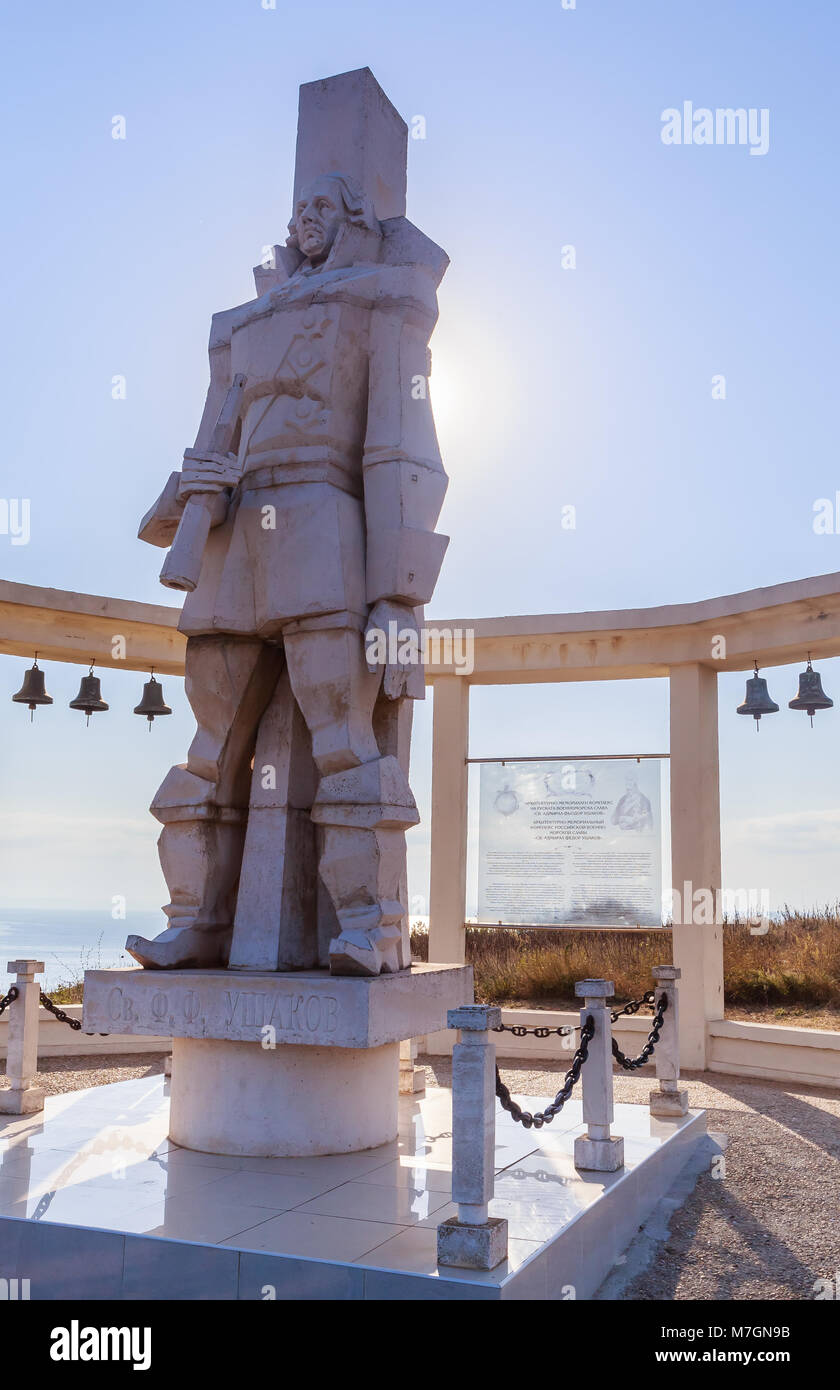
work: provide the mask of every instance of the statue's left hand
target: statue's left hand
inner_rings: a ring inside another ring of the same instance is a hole
[[[414,609],[391,600],[379,600],[370,610],[365,635],[365,651],[368,670],[372,673],[383,671],[382,690],[387,699],[395,700],[403,696],[422,699],[426,691],[419,629]]]
[[[178,491],[179,500],[185,500],[196,493],[221,493],[224,489],[236,486],[240,476],[236,455],[189,449],[185,450]]]

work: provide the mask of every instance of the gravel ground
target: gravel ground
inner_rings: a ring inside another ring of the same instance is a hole
[[[840,1091],[688,1072],[685,1078],[691,1105],[708,1110],[708,1130],[726,1135],[725,1172],[719,1177],[703,1172],[686,1202],[671,1216],[669,1235],[652,1260],[622,1290],[621,1298],[633,1300],[732,1300],[758,1298],[788,1300],[813,1299],[815,1280],[834,1278],[840,1266]],[[50,1095],[162,1073],[165,1054],[101,1055],[42,1059],[37,1081]],[[537,1096],[555,1094],[565,1073],[524,1061],[502,1063],[502,1078],[513,1091]],[[646,1104],[651,1084],[650,1077],[615,1075],[616,1102]],[[423,1057],[428,1084],[451,1085],[451,1065],[448,1059]]]
[[[52,1095],[154,1075],[163,1072],[166,1053],[152,1053],[128,1055],[99,1053],[85,1056],[66,1056],[41,1059],[35,1085],[42,1087],[48,1095]]]
[[[688,1072],[684,1078],[692,1107],[708,1110],[708,1130],[726,1135],[725,1168],[722,1177],[703,1172],[687,1200],[671,1217],[668,1239],[649,1264],[622,1290],[622,1299],[668,1301],[672,1300],[813,1299],[815,1280],[833,1278],[840,1268],[840,1091],[813,1087]],[[539,1096],[557,1093],[565,1074],[524,1061],[503,1063],[500,1069],[505,1083],[515,1092]],[[648,1077],[615,1075],[615,1102],[646,1104],[652,1083]],[[424,1057],[428,1084],[451,1085],[450,1060]]]

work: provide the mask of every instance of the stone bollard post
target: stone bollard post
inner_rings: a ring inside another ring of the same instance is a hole
[[[45,1091],[31,1084],[37,1071],[38,1029],[38,1015],[41,989],[34,975],[44,971],[44,963],[36,960],[20,959],[7,963],[7,972],[16,974],[17,998],[9,1005],[5,1015],[8,1019],[8,1044],[6,1069],[11,1088],[0,1090],[0,1114],[23,1114],[43,1110]]]
[[[418,1052],[417,1040],[412,1038],[400,1042],[399,1059],[399,1094],[418,1094],[425,1092],[425,1068],[417,1065],[415,1060]]]
[[[467,1005],[447,1012],[448,1027],[461,1029],[461,1039],[453,1048],[452,1073],[452,1198],[458,1205],[458,1215],[438,1225],[437,1256],[439,1265],[488,1270],[507,1259],[508,1224],[505,1219],[489,1217],[488,1204],[493,1195],[495,1164],[495,1046],[487,1031],[501,1023],[501,1009],[495,1006]]]
[[[679,1117],[688,1113],[688,1092],[679,1088],[679,1013],[677,980],[681,977],[680,969],[671,965],[654,966],[652,973],[655,981],[655,996],[654,1003],[658,1006],[660,998],[665,995],[668,1001],[658,1042],[654,1054],[658,1084],[658,1089],[650,1093],[650,1113],[659,1117]]]
[[[578,1135],[574,1145],[574,1163],[578,1169],[611,1172],[620,1169],[624,1163],[623,1138],[611,1135],[610,1128],[614,1116],[613,1099],[613,1072],[611,1020],[606,1000],[614,995],[614,983],[604,980],[586,980],[575,983],[575,994],[584,1000],[580,1016],[582,1027],[589,1015],[593,1018],[595,1031],[588,1047],[588,1056],[581,1073],[583,1097],[583,1118],[588,1127],[586,1135]]]

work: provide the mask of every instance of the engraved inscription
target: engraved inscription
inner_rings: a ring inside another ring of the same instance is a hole
[[[187,1022],[193,1022],[198,1016],[201,1009],[201,1004],[199,996],[195,990],[188,990],[184,998],[183,1009],[184,1016]]]
[[[229,1027],[234,1025],[259,1029],[272,1024],[278,1032],[302,1033],[335,1032],[337,1024],[338,1002],[334,996],[292,994],[280,995],[249,991],[225,991],[225,1025]]]
[[[109,991],[108,1002],[108,1011],[110,1020],[114,1022],[132,1023],[137,1021],[130,999],[124,995],[121,988],[116,986]]]
[[[156,1022],[160,1022],[166,1017],[168,1004],[166,993],[159,991],[153,995],[151,1002],[151,1009],[152,1015]]]

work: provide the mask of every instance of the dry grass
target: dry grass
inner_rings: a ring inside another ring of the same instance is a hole
[[[62,983],[49,991],[49,997],[56,1003],[61,1005],[68,1004],[77,1004],[83,1002],[83,983],[81,979]]]
[[[616,997],[633,998],[651,986],[651,966],[671,961],[670,932],[626,934],[564,930],[466,927],[466,960],[474,966],[476,999],[482,1002],[556,1007],[575,1006],[574,982],[586,978],[609,978],[615,982]],[[425,960],[429,944],[425,932],[412,931],[412,953]]]
[[[575,1006],[574,982],[584,978],[608,978],[614,982],[616,999],[636,998],[651,986],[651,967],[672,960],[671,931],[628,933],[564,930],[466,927],[466,958],[475,968],[476,996],[481,1002],[556,1007]],[[840,903],[811,914],[800,914],[787,907],[771,922],[765,935],[753,935],[748,924],[738,920],[725,921],[723,931],[726,1005],[775,1010],[793,1016],[815,1009],[829,1018],[840,1006]],[[423,928],[412,929],[412,953],[426,960],[429,940]]]
[[[770,925],[765,936],[753,935],[743,923],[727,923],[724,928],[724,963],[726,999],[728,1003],[743,1005],[810,1006],[840,1006],[840,904],[836,903],[820,912],[801,914],[786,907]]]

